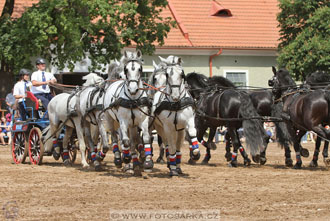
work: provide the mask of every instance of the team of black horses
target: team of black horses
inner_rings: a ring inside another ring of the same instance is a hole
[[[318,156],[322,138],[325,142],[323,154],[325,164],[329,166],[328,153],[328,141],[330,138],[330,130],[327,130],[325,126],[330,124],[330,93],[328,85],[330,82],[330,76],[326,72],[318,71],[309,75],[306,81],[301,85],[297,85],[287,70],[283,69],[276,70],[273,66],[274,76],[270,79],[268,83],[271,88],[263,89],[245,89],[236,87],[232,82],[225,78],[220,76],[209,78],[202,74],[195,73],[190,73],[186,75],[186,80],[191,94],[195,100],[196,104],[196,118],[197,138],[206,148],[206,155],[201,163],[207,164],[211,157],[211,149],[215,149],[216,145],[213,141],[216,131],[219,126],[223,126],[227,127],[226,140],[226,152],[225,156],[230,166],[237,167],[237,155],[239,150],[244,159],[244,165],[250,165],[251,161],[242,144],[239,138],[238,129],[243,127],[247,147],[252,151],[256,150],[255,146],[259,147],[260,152],[256,153],[252,153],[252,160],[257,163],[264,164],[267,162],[266,153],[269,137],[266,133],[263,127],[263,122],[268,121],[274,121],[276,130],[277,141],[285,149],[285,165],[299,169],[302,167],[302,163],[301,156],[306,157],[310,156],[308,150],[301,146],[300,141],[303,135],[308,131],[313,131],[318,135],[314,152],[313,159],[309,165],[313,167],[318,166]],[[296,162],[293,166],[290,147],[293,144],[296,156]],[[205,142],[203,137],[209,128],[208,138]]]

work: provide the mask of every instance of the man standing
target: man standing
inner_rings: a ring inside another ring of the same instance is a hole
[[[43,106],[47,111],[49,101],[52,99],[52,95],[51,95],[49,86],[47,85],[50,83],[55,83],[56,79],[53,74],[45,71],[46,67],[46,63],[44,59],[40,58],[39,57],[36,61],[36,66],[38,70],[32,73],[31,79],[33,87],[32,88],[32,92],[37,98],[41,100]]]
[[[23,102],[26,96],[26,93],[32,85],[30,81],[29,82],[30,73],[29,71],[25,69],[21,69],[19,73],[19,82],[18,82],[15,84],[13,94],[16,99],[18,99],[18,107],[21,117],[22,120],[25,121],[28,114],[25,107],[24,102]]]

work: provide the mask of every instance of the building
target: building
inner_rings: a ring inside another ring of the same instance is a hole
[[[170,16],[177,21],[177,27],[171,30],[163,46],[157,48],[154,56],[144,56],[145,64],[144,70],[146,78],[153,70],[152,61],[159,62],[158,56],[176,55],[182,57],[184,63],[185,73],[187,73],[195,71],[209,76],[220,75],[228,78],[238,85],[247,86],[267,87],[267,81],[272,75],[271,66],[276,66],[277,48],[279,36],[279,30],[276,15],[279,11],[277,0],[172,0],[168,0],[168,6],[163,12],[163,16]],[[23,12],[24,7],[28,7],[38,1],[17,0],[13,16],[17,17]],[[87,67],[89,62],[88,59],[77,63],[75,71],[83,73],[88,71]],[[0,9],[6,1],[0,0]],[[65,72],[68,70],[56,70],[55,67],[54,72]]]

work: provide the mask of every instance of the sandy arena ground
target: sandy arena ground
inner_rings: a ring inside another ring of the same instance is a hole
[[[265,166],[261,166],[254,164],[247,168],[242,165],[243,159],[239,156],[239,168],[229,168],[224,158],[224,144],[218,144],[209,165],[199,165],[192,166],[187,164],[188,152],[187,144],[183,149],[183,163],[182,167],[184,175],[180,177],[169,178],[167,169],[165,164],[155,164],[154,172],[146,174],[142,177],[133,177],[124,173],[113,165],[113,154],[108,154],[104,171],[82,170],[79,156],[73,168],[65,168],[60,161],[56,161],[51,157],[44,157],[43,166],[33,166],[29,162],[19,165],[13,165],[9,147],[0,146],[0,196],[1,209],[0,220],[11,218],[19,220],[111,220],[110,211],[126,209],[128,211],[140,209],[147,211],[213,209],[220,211],[221,220],[330,220],[330,171],[325,166],[321,156],[318,168],[308,168],[309,163],[312,157],[303,158],[304,169],[296,170],[284,167],[284,151],[272,142],[268,149],[268,160]],[[314,148],[312,143],[304,144],[309,150],[311,156]],[[203,156],[206,149],[202,148]],[[159,150],[155,150],[156,156]]]

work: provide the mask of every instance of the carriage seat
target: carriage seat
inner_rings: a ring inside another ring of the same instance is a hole
[[[32,118],[40,118],[38,111],[40,111],[45,112],[45,108],[42,105],[40,100],[36,98],[34,94],[32,92],[28,91],[27,90],[27,95],[25,99],[25,105],[27,109],[27,111]]]

